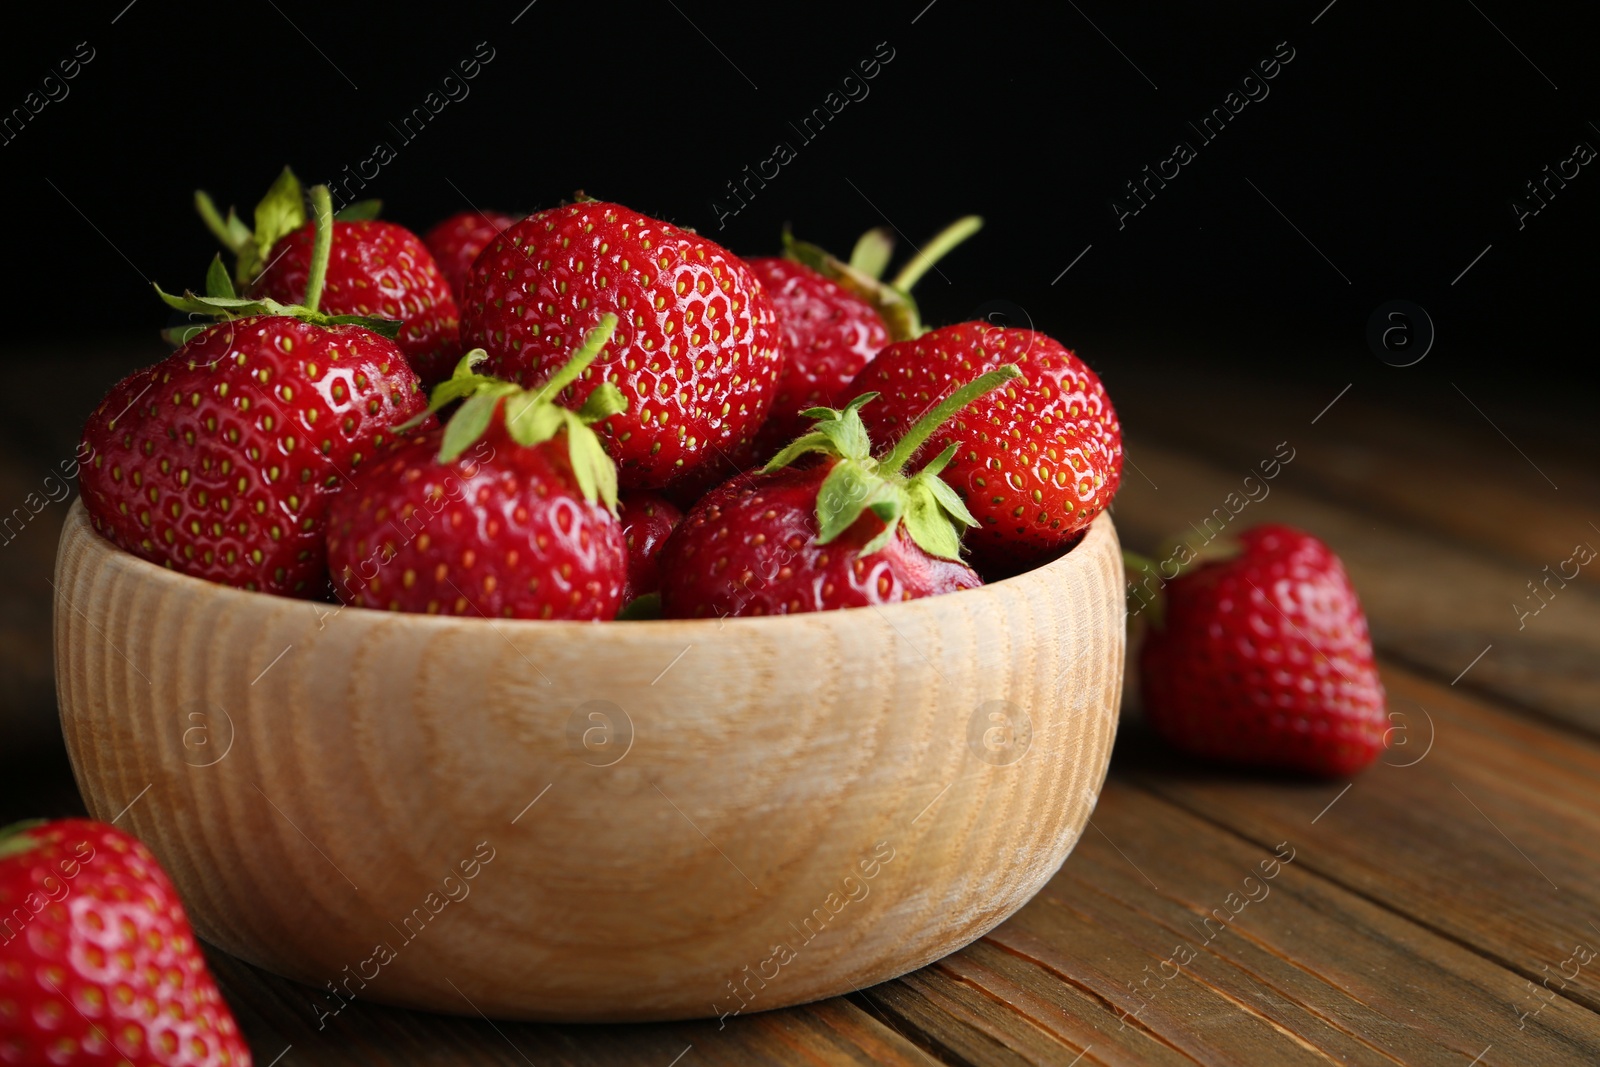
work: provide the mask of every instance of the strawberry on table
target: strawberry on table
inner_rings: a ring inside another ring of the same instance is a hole
[[[488,351],[487,372],[530,386],[540,385],[564,364],[602,314],[616,314],[621,325],[600,358],[567,390],[562,402],[576,409],[602,381],[613,383],[628,399],[630,407],[596,427],[625,488],[660,488],[723,455],[733,456],[750,441],[767,413],[782,363],[775,316],[759,284],[741,260],[708,239],[613,203],[586,200],[537,213],[511,226],[483,251],[470,272],[463,308],[463,339]]]
[[[659,556],[669,536],[682,519],[682,512],[671,502],[655,493],[641,491],[621,493],[619,500],[619,514],[628,555],[628,577],[623,599],[625,603],[641,596],[657,592],[660,585]]]
[[[362,472],[329,509],[328,552],[337,594],[348,603],[380,609],[498,618],[610,620],[620,609],[629,563],[622,527],[616,518],[616,472],[590,425],[623,409],[624,397],[608,382],[593,390],[580,411],[567,410],[552,399],[595,360],[616,327],[616,318],[608,314],[542,390],[530,390],[474,372],[486,354],[476,350],[464,357],[454,376],[434,390],[433,407],[464,400],[445,428],[423,433]]]
[[[204,328],[190,327],[184,345],[162,362],[131,375],[115,386],[89,419],[82,438],[89,456],[79,476],[84,502],[96,531],[127,551],[193,576],[234,586],[289,596],[316,596],[325,591],[323,524],[327,503],[354,471],[388,445],[392,427],[426,409],[419,383],[394,342],[376,331],[397,325],[319,312],[317,289],[309,288],[304,306],[235,297],[219,261],[208,276],[211,297],[161,295],[174,307],[198,315],[244,315]]]
[[[894,436],[957,387],[1002,364],[1015,363],[1024,377],[976,401],[930,440],[928,449],[943,449],[953,440],[962,443],[942,476],[954,487],[981,525],[967,536],[976,563],[988,573],[1007,574],[1039,563],[1064,550],[1110,503],[1121,481],[1122,441],[1119,421],[1099,377],[1072,352],[1040,332],[968,321],[887,346],[855,379],[852,390],[881,392],[881,399],[863,411],[862,419],[873,436]]]
[[[103,823],[75,819],[17,825],[0,831],[0,1065],[169,1065],[173,1067],[249,1067],[252,1058],[202,956],[176,891],[150,851],[136,839]]]
[[[784,614],[893,603],[982,585],[980,577],[960,559],[958,526],[976,523],[939,475],[957,446],[952,444],[913,476],[902,473],[909,460],[955,411],[1021,374],[1015,366],[999,367],[960,388],[910,428],[889,453],[875,458],[859,412],[874,399],[873,393],[858,397],[843,409],[811,409],[815,429],[783,450],[758,474],[738,476],[709,493],[691,510],[668,541],[661,558],[663,614],[668,618]]]
[[[519,216],[493,211],[481,212],[474,210],[457,213],[443,220],[430,229],[423,238],[459,303],[464,297],[466,280],[471,267],[477,257],[492,240],[518,220]]]
[[[341,213],[332,222],[333,239],[321,307],[328,314],[385,317],[403,322],[396,341],[425,386],[448,376],[461,352],[458,305],[447,279],[420,237],[398,224]],[[254,295],[293,304],[305,290],[311,271],[315,224],[305,218],[303,190],[287,167],[255,211],[256,229],[250,230],[231,212],[224,220],[203,192],[195,194],[201,213],[221,241],[238,256],[238,282]],[[362,202],[355,214],[375,212],[377,202]]]
[[[1161,590],[1139,660],[1145,712],[1153,728],[1176,747],[1207,759],[1335,776],[1352,774],[1372,762],[1385,747],[1385,694],[1376,669],[1367,622],[1356,593],[1338,557],[1316,537],[1286,525],[1270,524],[1244,530],[1235,546],[1210,545],[1211,554],[1187,566]]]
[[[921,331],[910,289],[947,253],[982,227],[982,219],[969,215],[935,236],[888,284],[879,280],[892,252],[892,239],[881,229],[869,231],[859,239],[848,263],[839,261],[817,247],[784,235],[784,256],[751,258],[747,261],[777,312],[781,329],[784,367],[768,418],[759,435],[756,452],[765,459],[806,429],[809,422],[802,413],[815,406],[840,406],[852,395],[852,380],[890,340],[907,339]]]

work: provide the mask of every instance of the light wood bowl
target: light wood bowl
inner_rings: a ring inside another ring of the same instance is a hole
[[[1085,825],[1104,777],[1116,727],[1124,657],[1123,571],[1113,522],[1102,515],[1074,550],[1046,567],[979,589],[887,607],[776,618],[588,624],[445,618],[335,607],[231,589],[173,573],[116,549],[93,532],[80,501],[66,520],[56,570],[55,657],[62,725],[77,780],[91,811],[147,841],[176,881],[200,936],[251,963],[309,984],[307,1010],[327,1025],[346,995],[417,1008],[531,1020],[660,1020],[762,1010],[842,994],[911,971],[980,937],[1028,901],[1061,865]]]

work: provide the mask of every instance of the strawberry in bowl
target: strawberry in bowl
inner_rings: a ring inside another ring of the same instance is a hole
[[[685,517],[663,552],[662,608],[667,617],[788,614],[900,602],[980,586],[980,577],[960,559],[959,527],[977,523],[940,475],[959,446],[953,442],[913,476],[902,473],[908,462],[958,410],[1022,374],[1013,365],[991,371],[959,389],[910,428],[887,453],[876,457],[859,411],[875,399],[874,393],[861,395],[841,410],[813,408],[814,430],[791,444],[755,475],[740,475],[710,493]]]
[[[320,596],[327,586],[323,530],[328,499],[344,487],[352,473],[391,444],[394,426],[426,410],[416,375],[391,337],[399,323],[330,314],[320,309],[319,275],[314,271],[300,304],[237,297],[219,261],[208,274],[209,296],[163,296],[171,306],[192,316],[225,318],[212,326],[188,326],[182,346],[165,360],[120,381],[90,416],[83,435],[82,497],[95,528],[112,542],[141,557],[194,576],[243,588],[299,597]],[[317,263],[325,265],[329,247],[324,240]]]
[[[584,200],[536,213],[509,227],[481,253],[470,272],[463,309],[463,338],[488,352],[487,373],[535,387],[551,377],[605,313],[617,315],[619,328],[598,359],[565,392],[562,402],[576,409],[601,382],[612,382],[629,401],[629,407],[596,426],[625,489],[660,488],[746,446],[767,414],[782,366],[775,316],[763,290],[743,261],[708,239],[616,204]]]
[[[458,307],[447,278],[420,237],[400,225],[374,218],[377,202],[365,201],[346,209],[331,219],[331,247],[323,275],[321,307],[328,314],[384,317],[402,322],[395,340],[425,386],[448,376],[461,351]],[[196,204],[208,227],[237,258],[235,281],[250,294],[284,303],[296,302],[313,277],[317,222],[306,218],[302,186],[287,167],[255,210],[255,229],[248,228],[231,209],[224,219],[204,192],[196,192]]]
[[[551,399],[593,362],[617,325],[609,314],[544,389],[530,390],[474,372],[487,355],[469,352],[453,377],[435,390],[433,406],[464,400],[445,428],[418,435],[361,474],[329,508],[328,553],[336,591],[345,602],[377,608],[493,618],[610,620],[621,608],[629,558],[622,526],[616,517],[616,472],[590,425],[625,407],[617,388],[604,382],[577,413],[560,406]]]

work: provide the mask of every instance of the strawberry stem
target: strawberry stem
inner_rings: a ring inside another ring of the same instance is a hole
[[[1159,573],[1156,563],[1147,557],[1129,550],[1123,550],[1122,555],[1124,565],[1126,586],[1125,593],[1127,618],[1130,626],[1135,617],[1148,610],[1148,618],[1152,626],[1160,627],[1164,621],[1165,597],[1162,590],[1167,583]]]
[[[951,224],[937,234],[907,262],[890,284],[895,289],[906,293],[943,257],[978,231],[983,225],[983,219],[978,216],[966,216]]]
[[[317,185],[310,190],[310,198],[315,225],[313,247],[304,306],[313,311],[318,311],[324,288],[330,256],[333,233],[333,214],[330,191],[326,185]]]
[[[879,472],[886,475],[898,474],[916,451],[946,422],[957,412],[978,398],[992,391],[1006,382],[1023,376],[1016,364],[1007,364],[985,374],[956,390],[918,420],[896,444],[893,450],[878,463]]]

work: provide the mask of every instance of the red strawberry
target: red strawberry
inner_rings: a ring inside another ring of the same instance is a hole
[[[573,385],[563,402],[577,408],[601,381],[613,382],[630,401],[629,409],[606,420],[598,429],[625,488],[658,488],[752,439],[769,406],[781,365],[775,316],[756,280],[741,260],[707,239],[615,204],[586,201],[534,214],[509,228],[479,256],[470,274],[463,306],[463,337],[490,352],[486,370],[530,387],[541,383],[563,364],[603,313],[615,313],[624,324],[599,360]]]
[[[785,257],[747,260],[780,318],[784,366],[770,414],[758,437],[756,453],[767,458],[809,426],[803,411],[818,406],[840,406],[854,394],[850,389],[853,377],[891,340],[917,335],[919,318],[909,290],[940,258],[979,229],[983,220],[969,215],[941,231],[889,284],[878,281],[892,253],[892,238],[882,229],[869,231],[858,240],[849,262],[844,264],[815,246],[794,240],[785,232]]]
[[[663,615],[670,618],[795,613],[898,602],[982,585],[977,573],[960,561],[956,523],[974,524],[954,493],[938,476],[955,449],[952,445],[914,476],[901,474],[908,459],[959,408],[1020,373],[1005,366],[963,387],[910,429],[890,453],[875,459],[859,411],[874,395],[859,396],[842,410],[812,409],[815,429],[786,448],[758,474],[738,476],[708,494],[692,509],[668,541],[661,558]],[[817,453],[822,459],[806,466],[790,467],[795,460]]]
[[[341,214],[332,223],[332,247],[321,292],[320,310],[333,315],[379,316],[403,321],[397,343],[425,385],[447,377],[461,353],[458,305],[448,282],[420,237],[397,224],[366,218],[351,220]],[[256,210],[257,229],[249,231],[231,215],[212,228],[239,257],[239,280],[252,294],[284,303],[296,303],[307,290],[311,278],[316,227],[306,219],[300,185],[287,168]],[[201,213],[210,223],[217,213],[205,198]],[[375,201],[356,205],[359,215],[376,211]]]
[[[623,493],[619,500],[619,511],[628,557],[628,578],[623,598],[625,603],[637,597],[658,591],[660,586],[659,557],[667,539],[682,519],[682,512],[673,504],[657,494],[646,492]]]
[[[76,819],[16,826],[0,832],[0,1002],[0,1065],[177,1065],[250,1067],[252,1057],[207,967],[175,889],[149,850],[139,841],[106,824]]]
[[[1320,540],[1294,528],[1277,524],[1257,526],[1240,534],[1238,555],[1185,570],[1165,584],[1162,608],[1148,630],[1140,660],[1144,705],[1150,724],[1171,743],[1189,753],[1216,760],[1338,776],[1351,774],[1369,764],[1385,747],[1385,696],[1375,665],[1366,619],[1355,591],[1338,557]],[[1196,555],[1184,544],[1177,562],[1194,561]]]
[[[367,328],[338,322],[307,307],[283,307],[270,301],[240,301],[229,295],[166,298],[173,306],[197,314],[217,314],[219,307],[251,316],[202,328],[168,358],[119,382],[90,417],[83,434],[81,492],[92,523],[102,535],[127,551],[195,577],[282,595],[315,596],[324,592],[323,524],[328,498],[339,491],[353,471],[387,445],[391,427],[426,409],[417,380],[393,342]],[[214,263],[211,282],[226,287],[227,275]]]
[[[621,606],[629,559],[621,525],[615,517],[615,470],[589,425],[621,409],[624,400],[614,386],[601,385],[579,413],[557,406],[552,398],[595,359],[616,325],[609,314],[543,391],[535,392],[473,372],[485,354],[478,350],[464,358],[454,377],[435,390],[433,406],[467,398],[445,429],[424,434],[368,469],[330,506],[328,556],[340,598],[365,607],[454,615],[541,619],[612,620]]]
[[[804,431],[809,424],[801,412],[816,407],[842,404],[853,378],[891,339],[881,316],[871,304],[810,267],[791,259],[755,258],[747,261],[777,312],[782,331],[784,367],[767,421],[761,430],[758,445],[768,455]]]
[[[446,279],[419,237],[397,224],[382,221],[334,222],[331,254],[321,307],[330,314],[386,317],[404,322],[396,341],[425,386],[446,377],[461,353],[457,304]],[[312,255],[313,225],[307,224],[281,239],[269,254],[267,270],[257,279],[253,291],[281,302],[294,301],[307,285]]]
[[[968,536],[976,562],[1002,573],[1028,567],[1062,551],[1110,503],[1120,482],[1122,451],[1120,423],[1099,378],[1080,359],[1053,339],[1034,331],[970,322],[942,328],[886,347],[851,385],[855,391],[882,391],[882,399],[862,412],[870,434],[893,436],[956,387],[1004,363],[1016,363],[1024,378],[975,402],[932,438],[927,447],[938,450],[959,439],[962,444],[944,475],[982,525]]]
[[[439,266],[458,302],[463,300],[467,276],[473,263],[484,248],[503,231],[515,223],[520,217],[499,212],[481,212],[474,210],[458,213],[440,222],[425,234],[423,240]]]

